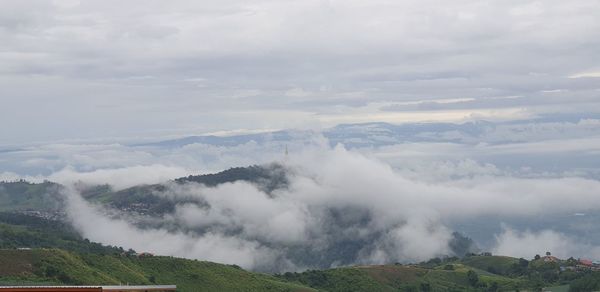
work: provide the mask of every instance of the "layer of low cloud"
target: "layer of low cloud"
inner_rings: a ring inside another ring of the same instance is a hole
[[[182,233],[173,233],[160,229],[142,230],[127,222],[122,220],[111,219],[103,213],[87,204],[74,190],[68,189],[63,191],[68,199],[67,211],[75,227],[81,230],[86,237],[108,244],[130,248],[135,248],[141,251],[152,251],[160,254],[199,259],[229,264],[234,264],[257,269],[262,264],[275,262],[274,256],[276,252],[251,241],[245,241],[238,238],[225,235],[208,233],[198,237]]]
[[[522,257],[528,259],[532,258],[534,254],[544,255],[547,251],[553,255],[563,259],[568,257],[581,258],[591,258],[596,259],[600,258],[600,246],[589,244],[591,243],[582,242],[563,233],[552,230],[542,230],[533,232],[529,230],[521,231],[515,230],[505,226],[503,232],[496,236],[496,245],[493,250],[494,253],[504,255],[511,255],[517,257]]]
[[[504,122],[477,121],[473,123],[457,124],[444,123],[424,124],[415,123],[399,125],[383,124],[362,124],[344,125],[319,131],[288,130],[283,132],[258,134],[258,136],[232,136],[224,140],[212,139],[194,140],[181,144],[180,140],[167,141],[155,144],[133,146],[123,143],[78,142],[55,144],[15,146],[0,152],[3,177],[8,178],[17,176],[47,178],[58,172],[89,172],[111,169],[115,170],[134,167],[150,169],[155,168],[157,173],[165,172],[164,177],[182,173],[174,168],[194,173],[216,172],[230,167],[266,163],[283,159],[286,146],[293,155],[309,147],[322,147],[339,144],[379,159],[404,172],[412,169],[424,171],[427,167],[432,175],[424,178],[443,179],[448,176],[462,176],[483,171],[478,165],[484,167],[488,173],[510,173],[531,176],[577,176],[600,177],[597,167],[600,144],[600,121],[587,115],[568,115],[531,120]],[[462,170],[451,168],[446,169],[444,164],[462,165]]]
[[[453,253],[448,244],[455,229],[477,239],[483,249],[529,258],[546,250],[518,249],[519,244],[548,240],[552,245],[536,245],[562,256],[596,257],[594,242],[600,237],[600,229],[595,227],[594,214],[600,212],[596,190],[600,188],[598,118],[576,115],[522,121],[455,124],[410,124],[406,125],[372,124],[344,125],[319,132],[293,130],[254,136],[232,136],[224,140],[193,137],[140,145],[79,143],[27,145],[0,152],[3,167],[0,179],[13,180],[20,178],[36,181],[51,180],[68,185],[109,184],[116,190],[140,184],[165,183],[168,189],[157,194],[178,202],[174,213],[156,218],[125,215],[88,204],[73,189],[69,191],[71,220],[83,235],[95,241],[163,254],[223,262],[263,271],[282,271],[353,264],[369,264],[418,261]],[[275,162],[283,163],[291,173],[289,188],[267,194],[255,185],[239,182],[211,188],[191,183],[182,185],[168,182],[176,177],[214,172],[237,166]],[[507,222],[509,227],[501,228],[500,222]],[[576,212],[590,215],[572,217]]]
[[[482,216],[496,215],[500,218],[527,218],[547,215],[600,210],[597,190],[600,186],[597,180],[575,177],[551,178],[521,178],[494,171],[493,167],[470,162],[465,165],[455,165],[456,169],[468,167],[479,174],[437,181],[407,176],[383,162],[341,147],[319,146],[297,153],[284,162],[292,174],[290,187],[268,194],[251,184],[243,182],[230,183],[211,188],[193,183],[181,184],[168,183],[166,191],[155,193],[180,202],[174,213],[158,219],[168,226],[178,226],[174,229],[137,228],[135,222],[122,218],[110,218],[100,209],[91,211],[76,193],[70,192],[71,204],[78,206],[69,213],[76,227],[88,238],[108,244],[115,244],[158,253],[239,264],[248,269],[279,271],[352,264],[372,264],[422,261],[432,257],[452,254],[448,243],[452,236],[451,220],[477,219]],[[517,250],[518,243],[531,241],[554,240],[556,245],[540,245],[536,248],[559,250],[570,243],[555,234],[544,232],[531,236],[507,229],[498,238],[494,251],[508,255],[529,257],[545,251],[529,249]],[[558,255],[580,255],[581,249],[575,248],[562,250]],[[224,241],[222,245],[212,246],[220,240]],[[340,251],[336,256],[331,254],[334,249]],[[420,176],[429,176],[425,171]]]
[[[106,169],[101,169],[85,172],[75,170],[73,167],[66,167],[49,175],[20,175],[13,172],[4,172],[0,173],[0,181],[14,181],[22,179],[26,180],[30,182],[39,183],[45,181],[50,181],[67,185],[79,184],[88,185],[96,185],[109,184],[116,190],[124,189],[138,185],[160,183],[180,177],[188,175],[190,171],[180,167],[153,164],[153,165],[136,166]]]

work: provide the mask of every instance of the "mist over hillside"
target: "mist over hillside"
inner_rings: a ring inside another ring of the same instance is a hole
[[[120,283],[182,283],[181,291],[266,291],[565,291],[590,291],[600,289],[600,13],[598,0],[440,1],[404,0],[295,0],[158,1],[136,0],[1,0],[0,9],[0,285]]]
[[[439,256],[461,255],[475,249],[525,257],[546,250],[563,257],[575,256],[600,257],[600,250],[594,243],[600,236],[600,229],[594,224],[600,208],[595,198],[599,183],[596,177],[597,168],[585,166],[598,159],[593,143],[597,129],[593,118],[560,121],[530,121],[506,124],[485,122],[452,125],[426,124],[398,126],[382,124],[347,125],[334,128],[323,134],[298,134],[259,139],[232,143],[236,136],[226,138],[229,144],[210,144],[192,139],[182,143],[163,142],[150,145],[62,145],[51,150],[40,148],[17,151],[20,155],[52,154],[55,162],[74,164],[47,175],[12,176],[35,180],[48,179],[61,183],[60,196],[66,200],[65,217],[85,237],[98,242],[162,254],[234,264],[253,270],[279,272],[348,265],[416,262]],[[232,168],[215,174],[194,167],[210,165],[217,157],[212,167],[226,163],[257,166]],[[540,140],[565,146],[549,151],[537,147]],[[503,158],[521,153],[525,158],[511,163]],[[334,134],[349,147],[329,139]],[[89,168],[86,172],[76,166],[84,161]],[[60,153],[64,147],[77,155]],[[572,164],[561,164],[562,159],[570,160]],[[504,165],[494,164],[498,160],[506,161]],[[452,141],[444,140],[452,132]]]

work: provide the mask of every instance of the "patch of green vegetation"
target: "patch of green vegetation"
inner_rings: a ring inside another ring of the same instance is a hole
[[[193,198],[169,197],[158,194],[167,190],[167,184],[153,184],[151,185],[140,185],[117,191],[113,191],[109,185],[88,186],[81,188],[81,195],[88,201],[102,205],[122,210],[133,211],[143,215],[149,215],[158,216],[174,212],[176,204],[192,203],[200,205],[206,204],[204,202]],[[226,183],[232,183],[238,181],[245,181],[253,184],[262,190],[268,193],[278,189],[287,187],[289,183],[285,167],[276,163],[264,165],[256,165],[245,167],[238,167],[229,169],[218,173],[201,175],[191,175],[187,177],[179,178],[170,183],[184,184],[187,183],[197,183],[202,184],[208,187],[212,187]]]
[[[278,275],[279,278],[311,287],[322,291],[397,291],[385,281],[378,281],[363,268],[353,267],[325,270],[311,270],[301,273],[286,273],[282,275]]]
[[[551,292],[568,292],[570,287],[569,285],[559,285],[561,286],[546,287],[545,286],[544,291]]]
[[[84,253],[109,254],[119,254],[124,251],[122,248],[107,246],[84,239],[69,225],[60,221],[48,220],[28,215],[16,213],[0,213],[0,248],[8,249],[23,248],[57,248]]]
[[[103,185],[85,188],[81,191],[81,195],[88,201],[122,210],[134,211],[142,214],[153,215],[161,215],[175,211],[176,202],[166,197],[157,195],[156,193],[165,191],[166,187],[164,185],[156,184],[154,185],[144,185],[136,186],[114,192],[108,185]],[[182,200],[180,203],[186,202]]]
[[[200,183],[210,187],[225,183],[228,183],[238,181],[246,181],[254,184],[264,191],[268,193],[280,188],[286,188],[289,184],[289,180],[287,176],[287,170],[283,165],[276,163],[270,163],[272,164],[260,165],[254,165],[246,167],[235,167],[215,174],[193,175],[176,179],[177,183],[192,182]]]
[[[600,290],[600,272],[589,272],[583,276],[570,282],[570,286],[569,291],[572,292],[596,291]]]
[[[504,275],[510,275],[512,270],[514,266],[519,264],[519,259],[511,257],[503,256],[469,256],[462,259],[462,263],[471,267],[477,268],[488,272],[493,274]]]
[[[59,193],[60,185],[51,182],[47,182],[36,184],[21,180],[14,182],[0,182],[0,212],[15,211],[24,211],[31,210],[52,212],[60,210],[63,204],[63,198]]]
[[[528,287],[528,283],[520,279],[514,279],[498,275],[488,276],[479,276],[465,265],[457,264],[455,269],[450,270],[445,265],[433,268],[425,268],[417,266],[388,265],[370,266],[362,266],[321,271],[309,271],[302,273],[286,273],[278,277],[318,289],[320,291],[451,291],[513,291],[520,287]]]
[[[522,259],[500,256],[474,256],[463,259],[453,258],[437,258],[415,265],[393,265],[359,266],[320,271],[309,271],[301,273],[287,273],[277,276],[283,279],[312,287],[321,291],[472,291],[483,292],[506,291],[540,291],[544,287],[550,287],[558,291],[566,291],[568,284],[572,282],[571,291],[589,291],[600,288],[600,273],[596,274],[583,271],[560,271],[559,265],[555,263],[536,263]]]

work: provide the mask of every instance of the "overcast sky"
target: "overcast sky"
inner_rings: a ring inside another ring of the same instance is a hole
[[[184,135],[236,130],[327,127],[335,124],[374,121],[400,122],[441,120],[458,121],[469,119],[516,119],[554,113],[600,113],[600,4],[597,0],[497,1],[466,0],[452,1],[350,1],[252,1],[232,0],[210,1],[12,1],[0,1],[0,145],[50,140]]]

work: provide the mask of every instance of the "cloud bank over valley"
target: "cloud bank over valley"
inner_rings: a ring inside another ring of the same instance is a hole
[[[75,144],[34,147],[2,154],[7,158],[44,153],[51,163],[69,165],[45,176],[44,171],[21,178],[54,180],[68,186],[69,217],[80,232],[91,240],[159,253],[241,265],[246,268],[265,271],[284,271],[352,264],[370,264],[423,261],[433,257],[453,254],[454,230],[473,238],[476,244],[471,247],[511,255],[532,257],[524,253],[533,252],[519,247],[524,244],[535,246],[536,253],[551,251],[558,255],[600,257],[599,249],[593,244],[600,236],[600,230],[592,224],[600,212],[596,191],[600,186],[596,170],[572,159],[598,160],[595,119],[583,118],[575,121],[531,121],[507,124],[490,123],[389,125],[385,124],[344,125],[319,133],[293,131],[255,136],[197,137],[133,145],[110,144],[104,145]],[[146,190],[148,194],[170,201],[174,209],[156,216],[124,212],[84,200],[80,192],[82,185],[96,185],[107,183],[116,191],[142,184],[162,183],[165,188]],[[269,191],[257,183],[239,181],[211,186],[190,182],[176,183],[168,180],[196,173],[200,174],[242,165],[272,163],[283,165],[288,182]],[[507,163],[504,157],[524,154],[528,159]],[[561,157],[574,163],[557,168],[554,160]],[[20,177],[15,173],[5,172],[5,178]],[[545,150],[542,145],[565,145]],[[505,161],[503,166],[494,161]]]

